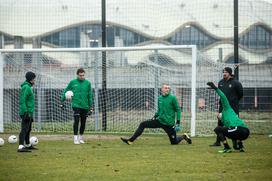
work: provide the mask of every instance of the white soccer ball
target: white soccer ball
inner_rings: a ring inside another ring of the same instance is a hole
[[[33,136],[30,138],[30,144],[34,146],[38,144],[39,142],[37,137]]]
[[[11,135],[10,137],[9,135],[8,142],[11,144],[13,144],[17,142],[17,137],[15,135]]]
[[[73,95],[74,95],[72,91],[67,91],[65,94],[66,99],[68,100],[72,99]]]
[[[3,146],[5,142],[3,138],[0,138],[0,146]]]

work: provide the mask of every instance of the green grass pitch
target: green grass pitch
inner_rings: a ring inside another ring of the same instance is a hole
[[[71,135],[37,135],[40,142],[38,146],[39,150],[35,150],[31,153],[17,153],[18,144],[8,144],[6,140],[7,135],[0,134],[0,137],[5,138],[6,144],[0,147],[0,180],[6,181],[29,180],[45,181],[52,180],[61,181],[74,180],[78,181],[85,180],[111,181],[115,180],[119,181],[158,180],[223,180],[240,181],[244,180],[249,181],[257,180],[262,181],[267,180],[272,180],[272,139],[265,135],[251,135],[249,139],[244,142],[246,153],[235,152],[223,154],[217,152],[222,148],[214,148],[207,146],[216,140],[214,137],[200,137],[192,138],[194,144],[190,145],[183,143],[176,145],[170,145],[166,135],[155,135],[157,136],[144,135],[137,140],[133,145],[127,145],[121,142],[118,135],[86,135],[87,143],[79,145],[73,144]]]

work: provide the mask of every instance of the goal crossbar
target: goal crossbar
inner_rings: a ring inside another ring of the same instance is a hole
[[[14,53],[19,52],[23,53],[24,52],[65,52],[88,52],[107,51],[130,51],[152,50],[160,50],[179,49],[196,49],[196,45],[172,45],[168,46],[149,46],[141,47],[137,46],[133,47],[106,47],[102,48],[98,47],[92,48],[63,48],[45,49],[0,49],[0,53],[9,53],[13,52]]]

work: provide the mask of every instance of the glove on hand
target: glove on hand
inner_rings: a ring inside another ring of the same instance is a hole
[[[88,112],[87,115],[89,116],[94,112],[94,108],[92,106],[91,108]]]
[[[211,87],[213,89],[217,89],[217,88],[214,84],[213,82],[208,82],[207,85]]]
[[[156,120],[158,116],[154,115],[151,119],[152,120]]]
[[[24,115],[24,119],[26,120],[30,120],[31,122],[31,118],[28,112],[27,111]]]
[[[64,104],[60,104],[60,107],[63,111],[65,106],[64,105]]]
[[[180,124],[176,124],[175,127],[175,131],[177,132],[181,131],[181,127]]]

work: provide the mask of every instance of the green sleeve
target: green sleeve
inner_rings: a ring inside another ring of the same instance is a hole
[[[174,97],[173,104],[174,102],[174,106],[176,113],[176,117],[177,115],[176,119],[180,121],[181,119],[181,110],[178,102],[176,97]]]
[[[89,101],[89,107],[90,109],[93,104],[93,94],[92,90],[91,83],[90,83],[88,95]]]
[[[224,110],[231,108],[231,107],[227,98],[223,92],[218,88],[215,90],[216,92],[220,97],[220,98],[222,105],[223,109],[226,109]]]
[[[70,90],[71,90],[72,85],[72,81],[70,81],[70,82],[67,87],[66,87],[62,93],[61,97],[61,101],[64,102],[66,98],[65,97],[65,93]]]
[[[159,99],[158,97],[157,104],[157,110],[154,116],[154,117],[158,117],[159,115],[160,108],[159,107]]]
[[[29,88],[26,86],[25,85],[22,89],[22,98],[21,96],[22,101],[21,101],[23,105],[22,108],[22,112],[24,113],[28,112],[27,111],[26,101],[29,94],[30,88]]]

